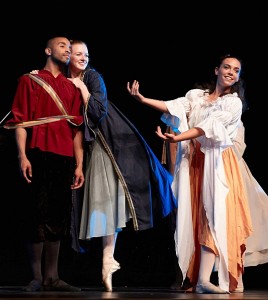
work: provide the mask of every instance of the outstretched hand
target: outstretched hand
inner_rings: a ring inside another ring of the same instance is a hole
[[[133,96],[137,101],[142,102],[142,100],[143,96],[139,93],[139,82],[136,80],[135,79],[131,85],[130,86],[130,82],[127,82],[127,89],[131,96]]]
[[[163,140],[170,143],[177,143],[176,137],[177,136],[171,133],[167,133],[167,132],[163,134],[160,126],[157,126],[157,131],[154,132],[159,136],[157,137],[159,137]]]

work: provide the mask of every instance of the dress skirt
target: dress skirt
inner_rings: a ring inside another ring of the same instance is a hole
[[[85,180],[82,211],[80,227],[79,239],[86,240],[95,237],[99,237],[111,235],[116,232],[121,231],[123,227],[126,227],[126,223],[130,220],[131,216],[130,211],[125,196],[123,187],[116,174],[110,158],[103,147],[98,137],[97,137],[93,145],[92,152],[88,154],[86,164],[87,168],[85,174]]]
[[[244,255],[246,247],[246,240],[252,232],[252,227],[248,201],[246,195],[243,181],[240,170],[238,161],[232,148],[227,148],[223,153],[223,159],[225,172],[229,191],[225,201],[227,216],[227,226],[226,230],[227,234],[228,269],[230,282],[230,289],[236,286],[238,278],[243,271],[244,265]],[[197,146],[195,154],[191,162],[190,174],[191,178],[192,208],[194,233],[196,250],[192,260],[187,274],[191,281],[196,283],[199,271],[200,255],[200,245],[204,245],[212,251],[216,256],[220,255],[213,239],[206,215],[201,194],[203,173],[204,155]]]

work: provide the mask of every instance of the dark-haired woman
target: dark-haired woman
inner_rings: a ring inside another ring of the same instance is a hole
[[[226,293],[240,291],[244,266],[244,258],[247,238],[252,234],[252,224],[249,207],[237,156],[235,152],[233,143],[240,125],[244,102],[244,90],[243,83],[240,77],[242,64],[240,59],[230,55],[221,57],[214,71],[216,78],[215,84],[208,85],[206,89],[196,88],[187,92],[185,96],[169,101],[156,100],[144,97],[139,91],[139,82],[135,80],[132,84],[128,83],[127,88],[130,94],[138,101],[164,113],[161,119],[172,129],[174,133],[162,133],[160,126],[156,133],[160,138],[169,143],[178,143],[177,156],[174,170],[173,191],[178,199],[177,220],[175,236],[176,248],[179,264],[184,279],[188,277],[193,285],[196,293]],[[211,273],[216,268],[218,272],[218,286],[211,283]]]

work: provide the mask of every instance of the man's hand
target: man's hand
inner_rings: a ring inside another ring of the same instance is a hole
[[[77,189],[83,186],[84,182],[84,177],[83,170],[80,168],[76,168],[75,172],[74,173],[74,180],[72,186],[71,184],[71,189]]]

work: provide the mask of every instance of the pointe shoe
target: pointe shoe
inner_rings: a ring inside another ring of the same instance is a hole
[[[226,294],[229,293],[221,289],[217,286],[214,285],[210,282],[204,282],[206,283],[198,284],[197,284],[195,289],[195,293],[200,294]]]
[[[112,274],[118,270],[120,269],[120,265],[117,261],[113,259],[112,262],[103,263],[102,273],[103,281],[104,286],[106,291],[108,292],[112,292]]]
[[[233,293],[243,293],[244,291],[244,286],[242,280],[239,282],[238,280],[238,284],[237,287],[233,290],[229,292]]]
[[[230,292],[233,293],[243,293],[244,292],[244,288],[242,287],[238,287],[234,290]]]

